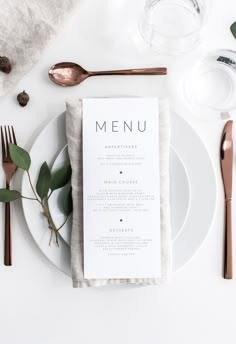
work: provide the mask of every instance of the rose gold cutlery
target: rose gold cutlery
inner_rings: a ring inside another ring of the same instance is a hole
[[[124,70],[99,71],[87,71],[77,64],[72,62],[62,62],[58,63],[51,67],[48,73],[51,80],[55,83],[61,86],[73,86],[78,85],[87,78],[92,76],[103,75],[167,75],[167,68],[164,67],[154,68],[128,69]]]
[[[232,242],[232,214],[231,210],[232,200],[232,185],[233,163],[233,140],[232,135],[233,121],[229,120],[224,127],[221,142],[220,152],[221,166],[222,175],[224,187],[225,199],[225,239],[224,250],[224,279],[233,279],[233,265]]]
[[[3,169],[5,173],[6,179],[6,189],[10,189],[11,180],[17,168],[15,164],[13,163],[9,153],[9,143],[17,144],[15,135],[13,127],[1,127],[1,134],[2,156],[2,163]],[[12,265],[12,251],[11,218],[11,210],[10,203],[5,203],[5,232],[4,255],[4,264],[8,266]]]

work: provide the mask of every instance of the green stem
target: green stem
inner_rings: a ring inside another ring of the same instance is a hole
[[[41,202],[38,197],[34,189],[31,179],[29,172],[28,170],[27,173],[30,185],[32,190],[34,194],[36,199],[37,199],[38,203],[39,201],[41,205]]]
[[[58,234],[57,230],[55,233],[55,238],[57,246],[59,247]]]
[[[21,195],[21,199],[22,198],[30,200],[38,201],[38,199],[34,198],[28,197]]]
[[[50,246],[52,241],[53,235],[53,229],[51,229],[50,239],[49,242],[49,246]]]
[[[68,219],[68,216],[67,216],[62,224],[58,229],[57,227],[57,232],[64,226]]]
[[[55,241],[57,245],[58,246],[59,246],[58,235],[58,231],[63,227],[66,222],[68,218],[68,215],[62,225],[58,228],[55,225],[50,212],[48,204],[48,201],[53,191],[51,190],[48,196],[44,200],[40,200],[38,197],[36,192],[33,186],[32,181],[30,176],[29,171],[26,171],[28,176],[29,182],[33,193],[35,197],[36,198],[34,198],[23,196],[20,197],[31,200],[35,200],[35,201],[39,202],[42,208],[44,216],[47,218],[48,226],[51,231],[50,240],[49,239],[49,244],[50,246],[52,241],[53,235],[54,232],[55,234]]]
[[[51,234],[49,244],[50,246],[52,239],[53,233],[55,233],[55,237],[57,245],[59,246],[59,244],[58,239],[56,233],[57,235],[57,230],[56,225],[55,225],[50,212],[48,204],[48,200],[47,197],[44,201],[44,202],[41,203],[42,205],[43,210],[48,222],[49,229],[51,230]]]

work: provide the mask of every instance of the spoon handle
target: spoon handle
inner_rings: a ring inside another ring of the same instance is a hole
[[[120,70],[102,71],[98,71],[88,72],[89,76],[102,75],[166,75],[167,73],[167,68],[163,67],[158,67],[160,68],[149,68],[131,69]]]

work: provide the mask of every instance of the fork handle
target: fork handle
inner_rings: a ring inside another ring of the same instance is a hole
[[[232,216],[231,207],[232,203],[231,199],[227,199],[226,201],[225,210],[225,241],[224,262],[224,278],[227,279],[232,279],[233,277],[233,262],[232,241]]]
[[[11,207],[10,203],[5,203],[5,233],[4,252],[4,265],[9,266],[13,265],[12,264],[12,240],[11,235],[12,237],[11,230]],[[10,188],[8,183],[6,183],[6,188],[8,189]]]

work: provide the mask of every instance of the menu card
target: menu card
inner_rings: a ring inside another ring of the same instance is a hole
[[[158,278],[161,274],[160,192],[159,161],[159,131],[158,98],[100,98],[100,99],[83,99],[83,181],[84,235],[84,278]]]

